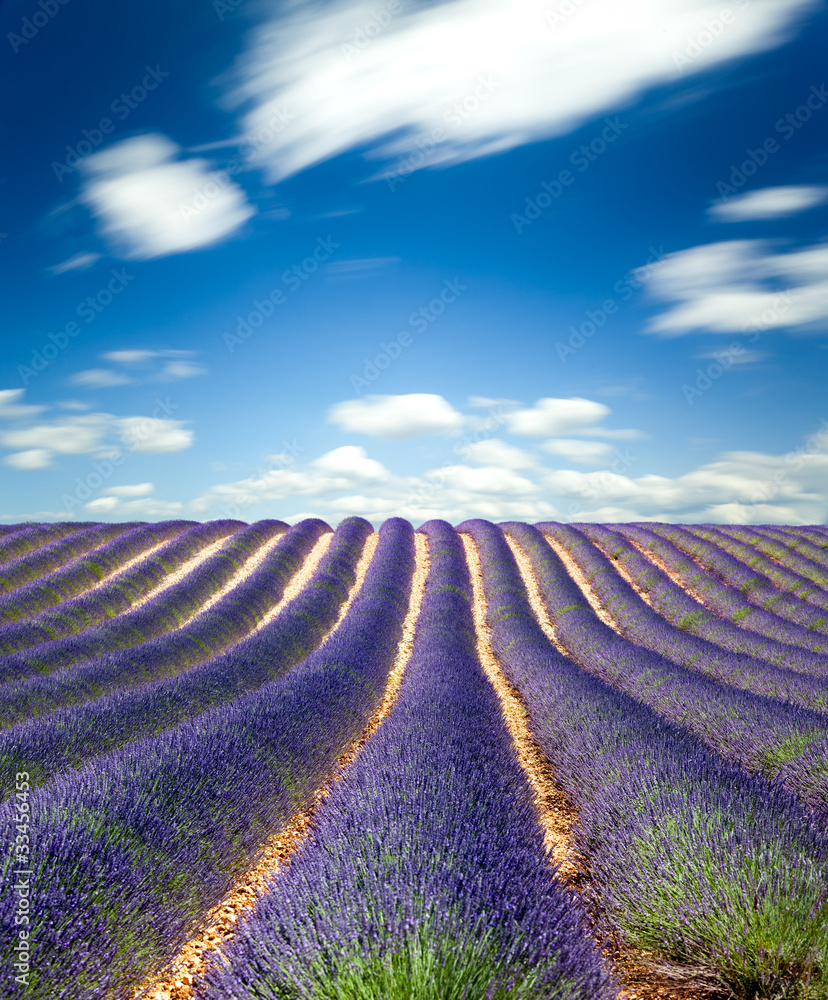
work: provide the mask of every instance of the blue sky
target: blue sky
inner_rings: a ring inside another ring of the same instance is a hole
[[[90,0],[9,0],[0,7],[2,130],[0,253],[5,288],[0,396],[1,521],[322,518],[334,525],[345,516],[466,519],[640,520],[813,523],[828,513],[828,322],[828,9],[812,0],[628,0],[491,0],[339,2],[215,0],[107,4]]]

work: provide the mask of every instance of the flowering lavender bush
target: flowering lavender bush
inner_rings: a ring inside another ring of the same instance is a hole
[[[796,598],[783,593],[771,585],[767,579],[717,546],[712,544],[684,526],[666,525],[652,525],[653,532],[668,539],[678,548],[690,555],[706,570],[709,577],[718,578],[728,587],[740,592],[745,599],[747,608],[759,607],[776,616],[780,626],[798,628],[801,635],[800,644],[819,652],[828,651],[828,637],[822,631],[828,622],[828,616],[825,611]]]
[[[636,586],[645,592],[659,619],[670,623],[686,636],[693,635],[731,652],[820,678],[828,678],[828,656],[821,656],[796,646],[774,640],[745,628],[741,628],[707,608],[692,597],[644,555],[618,530],[613,530],[604,525],[581,524],[576,527],[604,551],[612,563],[622,567],[630,575]],[[563,542],[565,538],[561,526],[553,526],[549,533]],[[757,609],[758,616],[768,614]]]
[[[651,529],[657,527],[648,523],[648,526],[620,524],[613,527],[627,538],[641,547],[646,554],[652,553],[661,560],[670,572],[683,586],[691,588],[702,595],[705,603],[711,610],[734,623],[777,641],[795,645],[828,656],[828,637],[819,632],[785,619],[751,602],[740,589],[740,583],[747,585],[754,574],[745,566],[726,583],[709,570],[699,566],[685,549],[674,542],[673,537]],[[695,538],[696,546],[691,542],[682,543],[690,549],[709,544]]]
[[[174,538],[188,523],[171,521],[156,525],[141,525],[117,534],[114,539],[72,560],[59,570],[49,574],[46,578],[22,586],[0,599],[0,637],[3,631],[2,625],[29,617],[68,600],[97,585],[104,577],[117,571],[120,566],[161,542]],[[104,537],[111,532],[101,531]],[[0,648],[5,651],[4,643]]]
[[[99,698],[28,721],[0,733],[0,797],[7,797],[13,792],[15,773],[27,770],[31,785],[39,785],[66,770],[145,735],[160,733],[216,705],[227,704],[242,694],[280,676],[308,655],[320,642],[334,622],[354,580],[354,569],[372,525],[360,518],[349,518],[338,527],[329,549],[305,588],[271,621],[225,653],[173,677],[149,683],[134,690],[117,690]],[[305,521],[286,540],[297,560],[318,532],[314,523]],[[273,563],[272,599],[290,575],[291,561],[284,558],[286,546],[280,545],[281,558]]]
[[[47,545],[59,539],[78,531],[91,526],[93,522],[58,522],[53,524],[35,524],[27,523],[8,526],[10,530],[6,535],[0,537],[0,565],[6,564],[42,546]]]
[[[656,710],[660,715],[698,735],[713,750],[750,771],[770,777],[777,776],[783,764],[804,751],[814,741],[828,734],[828,720],[824,715],[714,681],[628,641],[600,621],[538,529],[553,530],[550,524],[540,524],[536,528],[526,525],[509,525],[509,533],[524,547],[530,558],[547,608],[560,640],[579,664],[609,684]],[[828,806],[828,786],[822,790]]]
[[[179,582],[163,589],[140,606],[110,619],[79,634],[34,646],[24,651],[4,658],[0,667],[4,677],[24,677],[34,674],[48,674],[103,654],[125,650],[179,628],[186,619],[198,613],[203,603],[230,580],[245,560],[270,539],[287,529],[287,525],[276,521],[263,521],[240,528],[218,551],[202,562]]]
[[[828,676],[815,678],[747,655],[730,652],[672,625],[650,608],[618,573],[610,561],[590,540],[601,541],[618,557],[619,550],[633,552],[645,561],[621,536],[601,525],[558,525],[550,533],[565,549],[585,575],[602,605],[613,617],[624,637],[681,665],[733,686],[823,712],[828,712]],[[739,631],[735,626],[721,621],[702,608],[708,636]],[[779,660],[784,659],[786,646],[779,649]],[[828,660],[824,664],[824,673],[828,675]]]
[[[136,526],[134,523],[116,524],[99,524],[95,523],[61,536],[58,532],[56,540],[0,565],[0,594],[7,595],[23,585],[63,567],[68,561],[98,548]]]
[[[309,840],[262,897],[229,946],[227,962],[217,960],[198,996],[204,1000],[272,1000],[287,997],[303,1000],[356,997],[362,1000],[479,1000],[529,1000],[600,1000],[616,994],[591,938],[577,895],[563,890],[552,875],[529,790],[492,689],[477,658],[469,579],[461,542],[447,523],[433,520],[421,528],[429,540],[431,564],[409,664],[395,706],[325,802]]]
[[[715,755],[691,734],[586,672],[558,652],[542,632],[528,604],[522,579],[501,533],[485,522],[473,521],[461,525],[479,544],[493,645],[507,676],[524,698],[534,736],[551,763],[557,780],[580,812],[575,840],[590,874],[589,894],[598,913],[626,944],[642,949],[676,976],[717,989],[722,994],[748,998],[822,998],[828,986],[828,838],[797,799],[777,785],[747,775]],[[570,615],[583,619],[584,602],[567,575],[559,575],[536,554],[547,546],[532,527],[507,524],[502,527],[532,553],[542,592],[558,626]]]
[[[359,735],[380,701],[396,652],[407,607],[414,556],[412,527],[398,518],[384,522],[379,540],[392,539],[376,555],[348,615],[326,644],[284,677],[153,738],[129,744],[29,796],[30,838],[25,857],[31,873],[31,970],[26,1000],[79,1000],[128,994],[136,983],[164,966],[246,867],[256,861],[265,840],[314,794],[345,746]],[[10,851],[3,859],[3,885],[0,906],[0,963],[11,969],[16,900],[10,875],[15,858]],[[0,828],[8,835],[14,830],[15,806],[0,805]],[[1,998],[20,997],[10,976],[0,981]]]
[[[690,534],[710,543],[729,555],[738,563],[747,566],[757,574],[758,580],[750,592],[753,602],[773,608],[780,591],[824,610],[828,607],[828,593],[823,589],[828,581],[824,572],[820,572],[816,566],[810,570],[820,578],[816,581],[791,568],[791,563],[797,563],[803,568],[808,568],[807,561],[779,545],[777,555],[784,556],[784,564],[769,558],[758,547],[774,549],[772,542],[750,532],[734,532],[719,529],[717,525],[694,525],[684,527]],[[793,604],[793,613],[800,611],[800,605]],[[752,539],[755,544],[750,545],[746,539]]]
[[[128,689],[176,673],[203,662],[248,635],[258,624],[274,602],[280,599],[286,584],[320,536],[331,529],[320,519],[307,519],[288,531],[248,578],[227,592],[217,603],[182,626],[146,642],[57,671],[45,677],[38,676],[0,686],[0,726],[37,716],[63,706],[98,697],[115,688]]]
[[[95,589],[21,621],[0,627],[0,653],[9,653],[76,634],[129,610],[135,602],[142,598],[206,546],[224,537],[243,526],[242,522],[214,521],[186,528],[154,554],[149,556],[122,574]],[[25,661],[10,658],[0,662],[0,681],[32,672],[33,668],[26,669]],[[183,522],[162,522],[157,528],[162,531],[165,526]]]
[[[726,525],[717,527],[718,533],[730,542],[736,542],[745,552],[743,560],[766,575],[781,589],[789,589],[784,584],[789,580],[791,592],[823,607],[828,606],[828,565],[825,552],[804,539],[788,535],[769,526],[757,526],[749,528]],[[736,555],[736,549],[729,548],[725,542],[717,542],[729,552]]]

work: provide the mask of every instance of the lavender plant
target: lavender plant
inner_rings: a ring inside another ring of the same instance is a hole
[[[431,564],[410,658],[395,706],[326,800],[309,838],[284,872],[277,876],[232,941],[225,957],[216,956],[206,984],[196,991],[201,1000],[353,1000],[535,1000],[600,1000],[617,995],[589,932],[578,896],[563,889],[553,876],[525,777],[520,767],[495,694],[484,675],[477,656],[470,583],[460,540],[446,522],[430,521],[420,529],[428,536]]]
[[[16,774],[25,770],[33,787],[40,785],[65,771],[146,735],[155,735],[215,706],[231,703],[235,698],[281,676],[311,653],[333,624],[354,580],[354,568],[372,525],[360,518],[348,518],[338,527],[329,549],[307,585],[274,619],[224,653],[175,676],[152,682],[133,690],[117,689],[102,697],[25,722],[0,733],[0,798],[13,794]],[[312,522],[303,522],[289,540],[297,562],[317,531]],[[273,597],[291,573],[290,560],[283,559],[273,567]],[[389,537],[381,545],[388,547]]]
[[[249,577],[227,592],[216,604],[181,627],[117,653],[111,653],[55,672],[45,677],[37,676],[0,686],[0,726],[6,726],[62,707],[98,697],[114,689],[124,690],[186,670],[222,652],[249,634],[258,624],[273,604],[280,599],[286,584],[320,536],[331,529],[320,519],[307,519],[288,531]]]
[[[828,677],[816,678],[745,655],[735,654],[672,625],[650,608],[618,573],[609,559],[589,539],[600,540],[617,554],[618,546],[630,552],[622,537],[601,525],[558,525],[550,533],[564,548],[585,575],[601,603],[617,624],[620,634],[669,660],[729,685],[822,712],[828,712]],[[715,635],[720,629],[738,631],[735,626],[723,624],[709,613],[706,632]],[[785,654],[782,646],[780,658]]]
[[[46,578],[20,587],[4,597],[0,597],[0,637],[4,623],[19,621],[60,604],[99,584],[104,577],[116,572],[123,564],[162,542],[175,537],[189,522],[170,522],[154,525],[141,525],[117,534],[113,540],[72,560],[59,570],[49,574]]]
[[[0,653],[7,654],[83,632],[108,619],[124,613],[156,587],[163,585],[165,579],[205,547],[225,537],[242,526],[242,522],[214,521],[186,528],[157,552],[121,574],[91,591],[30,617],[26,621],[0,626]],[[10,674],[19,677],[34,671],[23,660],[0,660],[0,681],[10,679]],[[162,522],[162,526],[177,522]]]
[[[75,635],[37,645],[2,659],[0,670],[4,677],[23,678],[36,674],[49,674],[104,654],[123,651],[179,628],[183,622],[197,613],[205,601],[229,581],[245,561],[270,539],[286,530],[288,526],[279,521],[261,521],[237,530],[222,547],[177,583],[163,589],[140,606],[102,622],[98,626]]]
[[[413,563],[413,532],[406,522],[393,518],[382,525],[380,539],[390,535],[394,543],[373,559],[363,586],[345,619],[327,643],[284,677],[153,738],[146,738],[116,751],[30,795],[26,862],[31,872],[31,971],[26,1000],[76,1000],[129,995],[137,983],[163,967],[226,893],[240,873],[257,860],[265,840],[306,803],[329,774],[343,748],[359,735],[380,701],[396,652],[407,607]],[[0,963],[11,969],[17,902],[10,875],[16,856],[10,852],[3,857],[0,904]],[[12,833],[17,813],[13,804],[0,805],[0,829]],[[15,984],[6,976],[0,983],[0,998],[18,998]]]
[[[90,552],[134,527],[134,523],[104,525],[100,524],[87,525],[78,530],[61,536],[59,532],[57,539],[36,549],[0,565],[0,595],[8,595],[25,584],[54,572],[76,557]]]
[[[480,552],[492,642],[503,669],[525,700],[534,737],[551,763],[556,778],[580,813],[574,839],[590,875],[588,893],[598,914],[626,947],[638,948],[677,979],[747,1000],[818,999],[828,990],[828,838],[801,803],[781,787],[729,765],[691,734],[585,671],[557,651],[542,632],[528,604],[523,581],[501,533],[485,522],[471,521],[459,527],[474,536]],[[557,627],[571,614],[582,618],[584,605],[569,577],[537,557],[533,561],[548,607],[559,610]],[[509,523],[501,527],[534,554],[549,548],[536,530]]]
[[[681,585],[699,593],[709,609],[730,621],[774,640],[797,646],[822,655],[828,655],[828,638],[821,633],[785,619],[750,602],[739,587],[740,580],[734,577],[729,583],[725,583],[713,573],[697,564],[690,553],[661,531],[661,527],[648,523],[647,527],[640,525],[617,524],[614,528],[641,548],[646,555],[652,554],[658,558]],[[739,574],[750,580],[752,572],[745,567]],[[693,543],[685,541],[684,546],[696,548]],[[697,545],[707,545],[702,540],[696,539]]]

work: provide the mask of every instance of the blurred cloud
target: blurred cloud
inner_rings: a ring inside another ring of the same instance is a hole
[[[791,36],[800,15],[815,6],[815,0],[757,0],[741,5],[711,44],[701,45],[691,59],[683,55],[689,40],[705,32],[705,22],[720,15],[720,9],[700,0],[591,0],[583,5],[526,0],[463,0],[408,8],[385,18],[385,25],[362,43],[358,31],[375,17],[375,5],[362,2],[317,3],[299,0],[256,32],[249,50],[240,60],[231,100],[245,107],[244,133],[265,134],[275,120],[288,120],[275,141],[260,144],[253,158],[275,182],[354,148],[384,160],[412,153],[408,171],[436,163],[457,163],[570,132],[594,117],[618,110],[649,88],[670,83],[732,59],[779,45]]]
[[[552,454],[557,455],[582,464],[600,464],[608,460],[612,453],[611,446],[603,442],[572,439],[553,439],[542,444],[542,449]]]
[[[726,333],[799,327],[804,332],[824,330],[828,306],[828,242],[788,251],[778,251],[770,241],[756,239],[729,241],[699,246],[667,255],[649,280],[648,291],[654,298],[674,302],[670,308],[650,321],[645,331],[662,337],[676,337],[695,332]]]
[[[718,221],[727,222],[752,221],[786,217],[811,208],[828,200],[828,187],[799,185],[774,187],[746,193],[729,199],[725,202],[712,205],[708,210],[708,214]]]
[[[101,257],[100,253],[86,252],[82,252],[76,254],[59,264],[54,266],[49,269],[54,275],[59,275],[68,272],[87,269],[95,264]]]
[[[69,384],[91,388],[104,388],[127,384],[133,381],[130,377],[118,372],[105,369],[89,369],[73,374],[68,380]]]
[[[181,148],[164,136],[156,133],[125,139],[85,158],[81,166],[86,178],[80,198],[97,217],[103,235],[118,254],[127,259],[145,260],[193,250],[220,242],[234,233],[256,210],[248,204],[244,191],[224,172],[211,171],[208,161],[201,159],[178,160]]]

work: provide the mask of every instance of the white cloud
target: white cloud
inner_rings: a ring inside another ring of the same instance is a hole
[[[207,369],[202,365],[189,361],[181,360],[183,361],[171,361],[166,363],[161,370],[159,378],[166,379],[190,378],[207,374]]]
[[[375,395],[356,400],[342,402],[332,406],[328,412],[328,421],[336,424],[346,431],[384,437],[397,440],[427,434],[443,433],[459,429],[464,424],[464,418],[440,395],[423,393],[403,395]]]
[[[505,414],[505,420],[510,431],[520,435],[549,437],[568,432],[593,424],[607,416],[612,411],[603,404],[577,397],[565,399],[555,398],[544,398],[537,401],[532,408],[517,410]]]
[[[142,483],[140,484],[126,485],[111,487],[107,488],[107,493],[115,497],[137,497],[148,496],[154,492],[154,483]]]
[[[190,447],[195,439],[193,431],[185,428],[182,421],[147,417],[134,416],[118,419],[117,424],[119,435],[129,450],[138,452],[159,453],[177,452]]]
[[[180,502],[165,501],[150,497],[133,500],[123,501],[113,495],[108,495],[88,502],[83,506],[91,515],[116,517],[121,520],[128,520],[152,517],[164,519],[173,518],[180,514],[184,505]],[[114,493],[114,489],[109,492]]]
[[[102,254],[90,252],[80,252],[57,265],[53,266],[49,270],[55,275],[78,270],[84,270],[94,265],[100,258]]]
[[[523,450],[498,439],[489,439],[472,443],[464,447],[463,455],[471,461],[478,464],[513,470],[533,467],[536,463],[535,458]]]
[[[825,202],[828,197],[828,187],[799,185],[797,186],[782,186],[749,192],[732,198],[725,202],[712,205],[708,210],[708,214],[718,221],[727,222],[749,221],[771,219],[789,216]]]
[[[23,396],[26,389],[9,389],[0,391],[0,418],[14,418],[34,416],[44,411],[47,407],[19,403]]]
[[[757,452],[724,452],[714,460],[672,478],[647,471],[632,475],[641,459],[617,450],[604,470],[552,469],[538,462],[517,469],[505,466],[524,453],[492,438],[469,446],[454,442],[445,464],[409,475],[394,476],[362,448],[340,447],[300,466],[295,462],[246,479],[216,484],[190,503],[189,510],[202,516],[271,516],[274,509],[287,521],[299,515],[291,512],[292,501],[301,498],[297,506],[330,521],[333,515],[358,514],[376,522],[398,515],[417,523],[436,516],[456,523],[469,517],[528,520],[559,519],[622,521],[655,519],[686,522],[737,521],[748,523],[820,523],[828,513],[828,422],[794,450],[782,456]],[[457,461],[458,456],[467,457],[468,446],[474,462],[488,455],[496,460],[478,467]],[[574,440],[566,442],[573,450],[606,445],[602,442]]]
[[[179,421],[138,416],[117,417],[113,414],[97,412],[63,416],[52,421],[32,422],[21,421],[0,431],[0,446],[13,451],[3,458],[4,463],[23,471],[49,467],[55,454],[68,455],[91,455],[99,459],[115,459],[121,456],[121,449],[113,440],[116,436],[132,451],[160,453],[181,451],[193,444],[194,434]],[[7,390],[0,393],[0,416],[15,417],[31,417],[37,415],[43,407],[28,407],[17,402],[22,396],[23,390]],[[59,404],[63,409],[74,410],[84,409],[84,405],[70,400]],[[151,484],[140,484],[142,491]],[[137,490],[137,486],[123,489]]]
[[[630,428],[614,429],[598,427],[591,427],[572,430],[572,432],[584,436],[604,438],[608,440],[632,440],[648,438],[649,435],[637,429]]]
[[[9,448],[38,449],[64,454],[97,453],[102,447],[112,419],[108,414],[88,414],[46,424],[39,424],[28,427],[0,432],[0,443]]]
[[[120,141],[82,161],[82,168],[87,177],[80,197],[98,218],[104,236],[127,259],[152,259],[208,246],[226,239],[254,214],[242,189],[224,172],[211,171],[209,163],[201,159],[177,160],[181,148],[160,134],[148,134]]]
[[[51,462],[51,453],[45,449],[30,449],[25,451],[10,454],[4,457],[4,463],[18,469],[27,471],[41,469],[50,466]]]
[[[389,478],[389,473],[380,462],[369,458],[365,450],[361,447],[348,445],[337,448],[314,460],[311,465],[324,475],[359,480],[385,480]]]
[[[752,365],[768,359],[771,355],[770,352],[748,348],[744,348],[736,354],[731,350],[715,350],[703,352],[695,355],[695,359],[713,359],[725,364],[729,367],[733,366]]]
[[[539,492],[540,487],[530,480],[510,470],[494,467],[475,468],[462,465],[458,465],[445,469],[426,471],[426,479],[439,477],[446,486],[464,492],[489,494],[495,496],[526,497]]]
[[[159,356],[160,352],[152,350],[137,349],[112,351],[104,353],[101,357],[107,360],[117,363],[132,364],[145,362]]]
[[[607,443],[596,441],[588,441],[573,439],[553,439],[541,445],[542,449],[552,454],[557,455],[582,464],[599,464],[605,462],[613,452],[611,448]]]
[[[649,323],[646,331],[664,337],[677,337],[693,332],[729,333],[763,331],[788,327],[821,330],[828,310],[828,242],[786,252],[777,252],[769,242],[761,240],[738,240],[700,246],[669,254],[649,281],[648,289],[655,298],[674,301],[674,305]]]
[[[690,40],[706,30],[704,22],[719,18],[722,9],[704,0],[590,0],[582,5],[571,5],[559,25],[551,17],[563,5],[526,0],[462,0],[421,6],[393,15],[389,24],[351,57],[342,48],[373,15],[374,4],[348,1],[325,4],[296,2],[289,13],[259,28],[250,51],[242,57],[233,99],[248,108],[243,128],[247,134],[273,134],[273,121],[283,122],[273,140],[261,144],[257,155],[275,181],[354,148],[368,149],[370,155],[387,159],[417,149],[417,140],[443,130],[435,152],[411,166],[459,162],[573,131],[588,120],[630,104],[649,88],[663,86],[726,61],[781,44],[790,36],[801,14],[815,6],[814,0],[757,0],[737,10],[731,22],[692,59],[681,58]]]
[[[73,374],[68,380],[70,384],[91,388],[106,388],[132,383],[132,379],[122,373],[106,369],[90,369]]]

